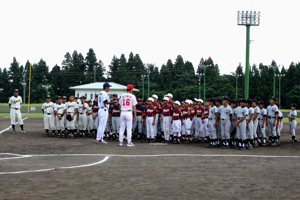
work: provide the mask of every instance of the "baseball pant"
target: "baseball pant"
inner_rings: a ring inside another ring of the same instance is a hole
[[[214,125],[216,121],[215,119],[209,119],[209,125],[210,139],[215,140],[213,139],[217,139],[216,130],[217,130]]]
[[[230,119],[223,119],[219,120],[221,121],[221,131],[222,139],[225,140],[229,140],[230,138],[230,132],[231,124]]]
[[[178,136],[176,137],[181,137],[181,127],[182,129],[181,125],[181,121],[179,120],[173,120],[172,126],[174,138],[175,137]]]
[[[261,138],[266,138],[265,126],[263,127],[262,127],[264,120],[262,119],[263,120],[259,120],[258,124],[258,128],[257,133],[258,131],[258,137]]]
[[[123,141],[125,129],[126,126],[127,128],[127,140],[128,144],[131,143],[132,135],[132,122],[133,116],[132,111],[121,111],[120,122],[120,127],[119,140],[122,144]]]
[[[154,127],[152,123],[153,123],[154,118],[152,117],[146,117],[146,122],[147,134],[147,138],[150,139],[154,139],[155,135],[154,137]]]
[[[74,117],[74,125],[75,129],[78,129],[79,125],[79,121],[78,116],[79,118],[78,114],[78,112]]]
[[[154,137],[156,137],[158,132],[158,114],[156,114],[155,123],[155,125],[153,127]]]
[[[219,119],[218,121],[217,128],[216,132],[217,130],[217,139],[221,139],[222,138],[221,125],[221,119]]]
[[[246,140],[246,120],[243,121],[238,124],[237,130],[236,128],[237,134],[237,138],[241,140]],[[240,120],[239,118],[238,121]]]
[[[163,125],[165,140],[168,141],[169,141],[170,137],[170,127],[171,117],[169,116],[163,116]]]
[[[94,122],[92,115],[92,114],[88,115],[87,116],[86,120],[87,118],[86,123],[86,127],[89,132],[92,130],[93,130]]]
[[[293,120],[289,122],[289,133],[292,135],[290,136],[295,136],[295,130],[297,125],[297,121],[295,120]]]
[[[100,109],[98,110],[99,124],[97,131],[97,135],[96,140],[100,141],[101,140],[102,140],[104,133],[107,123],[108,119],[108,109],[106,108],[104,109]]]
[[[93,124],[94,122],[93,127],[94,129],[98,129],[99,123],[99,116],[98,116],[94,119],[93,120]],[[94,112],[94,116],[96,113],[97,112]]]
[[[202,123],[202,118],[200,121],[200,137],[209,137],[209,131],[208,122],[208,118],[205,118]],[[205,135],[204,133],[205,130]]]
[[[253,134],[254,138],[257,138],[257,133],[258,123],[258,119],[257,119],[253,121]]]
[[[141,114],[140,116],[137,116],[133,123],[133,124],[132,128],[133,126],[132,131],[133,133],[137,127],[138,129],[138,133],[141,134],[142,132],[142,128],[143,124],[141,122],[142,118]]]
[[[86,128],[86,122],[87,118],[86,120],[87,116],[86,118],[86,113],[82,113],[84,114],[79,114],[79,124],[78,129],[80,130],[84,130],[85,132]]]
[[[273,124],[275,120],[275,118],[268,118],[268,134],[271,138],[272,136],[275,137],[276,135],[276,124],[274,127]]]
[[[191,127],[191,134],[193,134],[193,132],[195,129],[195,125],[197,120],[197,116],[195,115],[192,120]]]
[[[68,120],[66,118],[67,113],[66,115],[65,113],[63,117],[64,121],[64,127],[67,128],[67,122]]]
[[[201,121],[202,121],[201,117],[197,117],[197,119],[195,121],[195,139],[198,139],[200,133],[201,125]]]
[[[66,126],[68,130],[74,130],[75,128],[75,121],[77,120],[74,119],[70,121],[68,120],[66,120]],[[71,113],[67,113],[70,114],[72,116],[73,116],[73,112]],[[76,118],[76,115],[73,117]]]
[[[183,137],[190,136],[190,132],[191,122],[190,118],[187,118],[183,120],[182,133],[182,135]]]
[[[19,125],[23,125],[23,122],[21,114],[20,109],[17,110],[13,108],[11,108],[10,113],[11,125],[16,125],[16,118],[17,118]]]
[[[254,139],[253,134],[253,122],[251,119],[251,121],[248,125],[246,130],[247,138],[248,139],[253,140]]]
[[[236,134],[235,122],[237,121],[233,120],[232,119],[230,132],[232,136],[232,139],[237,139],[237,132]]]
[[[160,122],[160,126],[161,132],[164,132],[164,129],[163,120],[159,120]]]
[[[120,117],[116,117],[112,116],[112,133],[117,134],[119,133],[120,127]]]
[[[283,122],[281,121],[280,125],[279,123],[277,130],[276,128],[277,136],[281,137],[279,136],[281,136],[281,132],[283,127]]]
[[[61,119],[60,119],[56,116],[55,115],[56,130],[60,130],[64,131],[65,129],[64,123],[65,124],[64,120],[64,116],[63,115]]]
[[[55,130],[54,120],[54,116],[53,114],[47,115],[49,114],[44,114],[44,119],[43,117],[44,121],[44,129],[47,130],[52,129],[50,130]]]
[[[106,129],[105,127],[105,132],[108,133],[111,131],[111,123],[110,121],[109,123],[107,118]]]

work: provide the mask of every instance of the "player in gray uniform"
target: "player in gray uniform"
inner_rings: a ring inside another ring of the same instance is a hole
[[[278,119],[278,109],[276,105],[275,106],[276,100],[275,96],[270,99],[270,104],[267,108],[268,121],[269,145],[275,146],[276,145],[277,145],[276,141],[275,141],[277,136],[276,129],[276,123]]]
[[[253,144],[254,148],[256,146],[258,146],[257,137],[258,120],[258,118],[260,113],[260,109],[257,104],[259,102],[255,99],[251,100],[253,101],[252,106],[254,110],[253,123],[253,132],[254,140]]]
[[[225,96],[224,95],[222,103],[223,108],[221,110],[221,114],[220,112],[221,117],[220,118],[221,126],[222,144],[222,148],[229,148],[230,132],[232,117],[232,110],[230,106],[229,105],[230,100],[229,97]]]
[[[248,111],[249,113],[246,118],[246,123],[247,121],[246,125],[247,143],[246,148],[250,150],[253,149],[253,138],[254,140],[253,133],[253,122],[254,110],[252,106],[252,100],[250,99],[248,99],[247,102]]]
[[[276,129],[277,137],[275,141],[279,146],[280,143],[280,139],[281,133],[283,126],[283,115],[281,111],[279,109],[278,114],[278,119],[276,125]],[[278,110],[279,108],[279,104],[277,101],[275,105],[277,106]]]
[[[297,124],[296,117],[297,119],[297,113],[296,108],[297,106],[294,102],[291,106],[291,110],[289,114],[288,116],[287,114],[287,116],[289,120],[289,133],[291,134],[292,138],[289,142],[292,143],[297,142],[296,136],[295,133],[296,133],[295,131]]]
[[[264,102],[262,101],[259,102],[260,113],[258,119],[258,144],[263,145],[261,146],[266,146],[266,136],[265,127],[267,123],[267,111],[264,107]]]
[[[65,112],[65,106],[62,102],[62,99],[59,95],[57,98],[57,104],[55,105],[54,112],[56,120],[55,119],[57,133],[57,137],[62,137],[60,136],[64,135],[65,127],[65,122],[64,118]]]
[[[85,96],[81,96],[80,98],[81,102],[78,106],[79,119],[79,123],[78,127],[79,131],[79,136],[85,137],[86,133],[86,124],[87,118],[86,111],[87,113],[88,104],[85,102],[86,98]]]
[[[93,116],[93,102],[90,100],[87,101],[88,105],[88,106],[86,110],[87,119],[86,122],[87,134],[85,135],[90,136],[91,136],[91,132],[93,131],[94,122],[93,118],[92,114]]]
[[[212,98],[210,99],[209,100],[210,106],[208,120],[209,118],[209,125],[208,123],[210,135],[210,145],[207,147],[211,148],[215,148],[217,145],[217,134],[216,136],[217,123],[216,119],[218,118],[219,112],[218,114],[218,109],[215,105],[216,100]]]
[[[248,108],[244,105],[246,105],[247,101],[246,99],[242,98],[240,104],[241,106],[236,109],[236,121],[237,135],[239,142],[239,143],[236,149],[240,150],[244,150],[247,143],[246,136],[246,118],[248,115]]]
[[[67,123],[66,120],[67,122],[66,118],[66,114],[63,115],[64,121],[64,126],[65,130],[63,131],[67,131],[67,128],[66,123]],[[63,96],[62,99],[62,104],[65,105],[67,101],[67,97],[65,96]]]
[[[233,100],[231,101],[232,117],[230,133],[230,144],[231,148],[236,148],[237,138],[237,134],[235,126],[236,120],[235,118],[236,112],[238,106],[238,102],[237,100]]]
[[[216,98],[216,106],[218,109],[218,118],[216,119],[218,124],[216,132],[217,132],[217,146],[221,146],[222,134],[221,125],[221,121],[220,119],[221,115],[221,111],[223,107],[222,103],[222,99],[218,98],[217,100]]]

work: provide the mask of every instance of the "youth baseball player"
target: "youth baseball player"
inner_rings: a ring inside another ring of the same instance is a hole
[[[253,122],[254,110],[252,106],[252,101],[253,100],[249,99],[247,101],[248,114],[246,118],[246,131],[247,143],[246,148],[249,150],[253,149],[253,138],[254,140],[253,133]]]
[[[280,142],[280,139],[281,133],[283,126],[283,120],[282,122],[283,118],[283,115],[281,111],[279,109],[278,111],[278,118],[276,126],[277,137],[275,141],[279,146]],[[275,105],[277,106],[278,110],[279,108],[279,104],[277,101]]]
[[[86,112],[87,118],[86,125],[87,131],[87,133],[88,131],[87,136],[91,136],[91,132],[93,131],[94,122],[93,117],[93,102],[90,100],[87,101],[88,105]]]
[[[223,96],[223,102],[222,100],[223,107],[221,110],[221,117],[220,123],[221,121],[221,126],[222,144],[222,148],[229,148],[230,132],[231,123],[232,119],[232,110],[230,106],[229,105],[230,100],[229,97],[225,96],[224,98]]]
[[[195,98],[191,101],[193,101],[193,105],[192,106],[195,113],[194,115],[191,111],[191,115],[192,115],[194,116],[191,124],[191,134],[194,135],[195,133],[195,126],[197,119],[197,117],[196,112],[197,112],[196,110],[198,106],[196,100],[198,99],[196,98]]]
[[[258,140],[257,136],[258,138],[257,134],[258,122],[258,118],[260,113],[260,109],[257,104],[259,102],[255,99],[251,100],[253,101],[252,106],[254,110],[253,125],[253,130],[254,140],[253,144],[254,148],[256,146],[258,146],[258,143],[257,138]]]
[[[261,146],[266,146],[266,136],[265,127],[267,123],[267,111],[264,107],[264,101],[259,101],[260,115],[259,113],[258,122],[258,144],[263,145]]]
[[[200,142],[201,142],[204,136],[201,136],[200,132],[201,132],[202,119],[202,115],[204,110],[204,107],[202,105],[203,101],[202,99],[198,99],[196,100],[198,105],[196,109],[196,113],[197,119],[195,123],[195,133],[194,138],[195,142],[198,142],[200,138]],[[199,135],[200,133],[200,137],[199,139]]]
[[[54,117],[54,109],[55,107],[54,103],[50,101],[50,95],[46,95],[46,101],[42,106],[42,111],[44,115],[43,119],[44,121],[44,128],[46,132],[46,135],[48,138],[49,134],[49,129],[53,130],[52,131],[52,136],[54,137],[56,136],[55,132]]]
[[[156,111],[155,124],[153,127],[153,130],[155,139],[157,139],[158,129],[159,131],[158,127],[159,129],[158,123],[160,112],[160,103],[158,101],[158,96],[155,94],[153,94],[152,97],[154,100],[154,101],[153,105]]]
[[[217,131],[216,129],[217,135],[217,146],[220,147],[221,145],[222,134],[221,131],[221,119],[220,121],[221,115],[221,111],[223,107],[222,103],[222,99],[221,98],[217,98],[216,101],[216,106],[218,109],[218,118],[216,119],[217,123],[218,127],[217,125]]]
[[[112,138],[114,139],[119,138],[120,124],[120,117],[121,111],[119,101],[120,100],[116,99],[113,107],[112,105],[109,110],[109,121],[112,125]]]
[[[77,117],[78,107],[77,103],[78,102],[74,101],[74,95],[71,94],[69,97],[69,103],[68,101],[65,105],[65,111],[67,115],[66,117],[67,123],[66,122],[67,128],[67,132],[68,130],[67,136],[70,138],[74,138],[75,126],[75,122]]]
[[[163,100],[163,106],[161,108],[162,117],[163,127],[165,138],[164,142],[168,143],[170,139],[170,128],[172,113],[173,108],[172,107],[168,102],[169,102],[169,98],[168,97],[164,97]]]
[[[67,122],[66,117],[66,112],[63,116],[64,120],[64,124],[65,130],[63,131],[67,132],[67,129],[66,122],[67,124],[66,120]],[[67,97],[65,96],[63,96],[62,99],[62,104],[65,105],[67,101]]]
[[[143,114],[145,111],[145,107],[142,106],[143,101],[140,97],[137,101],[138,101],[138,104],[136,106],[136,110],[137,116],[133,123],[132,133],[134,133],[137,127],[137,137],[139,140],[142,136],[143,132],[142,127],[143,127],[142,118]]]
[[[21,108],[22,100],[21,96],[18,95],[18,89],[14,89],[13,92],[13,96],[11,96],[8,103],[9,103],[10,111],[10,115],[11,123],[13,131],[13,133],[16,133],[15,127],[16,123],[16,117],[17,119],[21,129],[22,133],[26,133],[26,131],[24,129],[24,125],[21,114],[20,110]]]
[[[173,110],[172,113],[173,113],[171,122],[173,131],[174,139],[173,143],[176,144],[180,144],[181,136],[181,127],[183,124],[181,110],[179,109],[180,105],[181,105],[179,101],[175,101],[174,105],[175,105]]]
[[[147,101],[148,105],[145,110],[146,122],[147,134],[147,138],[146,142],[155,142],[154,128],[155,124],[156,112],[154,105],[153,107],[154,99],[151,97],[147,99]]]
[[[240,101],[240,105],[236,110],[236,117],[235,115],[236,121],[236,126],[235,124],[237,131],[237,135],[239,142],[236,149],[239,150],[244,150],[247,143],[246,136],[246,116],[247,118],[249,111],[248,113],[248,109],[246,106],[247,100],[243,98]]]
[[[181,114],[183,123],[182,128],[182,140],[185,141],[185,140],[189,141],[190,140],[186,137],[190,137],[190,128],[191,124],[190,117],[190,112],[189,103],[187,99],[182,106],[184,107],[181,110]]]
[[[79,131],[79,135],[83,137],[85,137],[86,133],[86,128],[87,120],[86,111],[87,113],[88,104],[85,102],[86,98],[85,96],[81,96],[80,98],[81,102],[82,103],[78,104],[79,121],[78,127]]]
[[[209,125],[208,123],[210,135],[210,145],[207,147],[211,148],[215,148],[217,145],[217,137],[216,133],[217,127],[217,119],[219,114],[218,112],[218,108],[215,106],[216,100],[212,98],[210,99],[209,100],[210,106],[209,113],[209,117],[208,115],[209,121]]]
[[[95,100],[93,102],[93,113],[92,117],[93,115],[94,128],[93,126],[94,130],[93,131],[94,139],[96,139],[97,132],[99,124],[99,120],[98,113],[99,109],[98,102],[98,94],[95,95]]]
[[[201,120],[200,135],[202,131],[204,136],[205,135],[205,137],[204,142],[208,142],[209,137],[210,135],[209,128],[208,124],[209,122],[208,118],[209,114],[210,105],[208,101],[205,102],[205,108],[204,106],[202,117],[201,115]],[[205,130],[205,134],[204,133]]]
[[[230,131],[231,137],[231,144],[230,142],[231,148],[236,148],[237,138],[236,127],[235,129],[236,118],[235,118],[237,106],[238,106],[238,102],[237,100],[233,100],[232,102],[231,100],[232,117],[231,127]]]
[[[79,112],[77,112],[74,121],[75,119],[74,123],[75,129],[73,135],[74,133],[74,137],[77,136],[77,132],[79,125]],[[77,105],[76,107],[78,110],[79,101],[78,103],[78,98],[76,97],[74,97],[74,101],[75,101]]]
[[[107,126],[108,118],[108,105],[114,103],[114,101],[109,102],[109,98],[107,92],[109,92],[111,85],[107,82],[103,84],[103,90],[98,96],[98,103],[99,109],[98,114],[99,120],[99,124],[97,132],[96,143],[101,143],[105,144],[107,143],[103,138],[106,126]]]
[[[120,121],[120,132],[119,139],[120,143],[119,146],[123,146],[123,141],[125,129],[126,126],[127,128],[127,147],[131,147],[135,146],[132,142],[132,123],[136,118],[136,107],[137,101],[135,95],[132,94],[134,89],[133,85],[129,84],[127,86],[127,93],[122,95],[120,99],[121,110]]]
[[[297,104],[293,103],[291,106],[291,110],[287,117],[288,117],[289,121],[289,133],[291,134],[292,138],[289,142],[292,143],[297,142],[296,135],[295,136],[296,131],[294,130],[296,130],[297,122],[296,120],[297,116],[297,112],[296,110]]]
[[[61,96],[58,96],[57,99],[57,104],[55,105],[54,112],[56,120],[55,119],[57,133],[57,137],[61,137],[63,133],[64,136],[65,126],[65,122],[64,118],[65,112],[65,106],[62,102],[62,100]]]
[[[277,133],[276,132],[276,123],[278,119],[278,109],[276,105],[275,106],[276,100],[275,96],[274,98],[273,96],[270,100],[270,104],[267,108],[268,121],[269,145],[276,146],[277,144],[275,140],[276,140]]]

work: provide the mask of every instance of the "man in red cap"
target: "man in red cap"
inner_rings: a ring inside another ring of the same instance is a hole
[[[134,89],[133,85],[129,84],[128,86],[127,84],[127,93],[122,95],[120,99],[121,110],[120,121],[120,128],[119,139],[120,143],[119,146],[123,146],[123,141],[125,129],[126,126],[127,128],[127,141],[128,143],[127,146],[130,147],[136,146],[131,142],[132,132],[132,124],[133,122],[136,118],[136,107],[137,101],[135,95],[132,94]],[[133,115],[134,113],[134,117]]]

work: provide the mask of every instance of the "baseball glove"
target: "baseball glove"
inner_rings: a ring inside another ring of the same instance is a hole
[[[67,114],[66,118],[68,121],[72,121],[72,118],[70,114]]]

